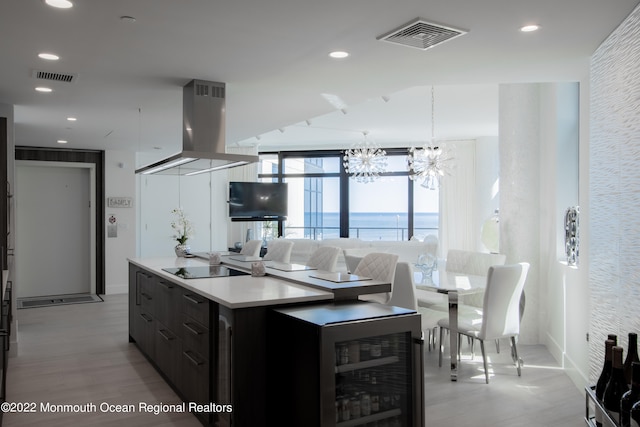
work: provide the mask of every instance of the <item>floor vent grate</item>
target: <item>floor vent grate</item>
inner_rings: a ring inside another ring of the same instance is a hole
[[[92,294],[82,294],[80,295],[61,295],[41,297],[25,298],[19,298],[17,301],[17,308],[20,309],[42,307],[62,305],[84,303],[102,302],[103,300],[100,296]]]

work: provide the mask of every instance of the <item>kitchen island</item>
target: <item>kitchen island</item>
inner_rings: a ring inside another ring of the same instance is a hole
[[[170,258],[129,259],[129,340],[135,343],[165,379],[187,403],[195,408],[194,412],[204,425],[230,426],[232,421],[234,426],[265,426],[267,422],[268,368],[267,359],[267,313],[271,308],[331,301],[337,295],[332,291],[346,288],[328,282],[325,290],[317,280],[310,280],[310,286],[305,285],[305,277],[295,272],[288,281],[286,275],[253,277],[249,274],[195,279],[180,277],[164,269],[188,271],[190,267],[207,267],[214,275],[220,271],[199,258]],[[349,296],[390,289],[390,284],[368,281],[347,286]],[[249,264],[223,267],[248,271]]]

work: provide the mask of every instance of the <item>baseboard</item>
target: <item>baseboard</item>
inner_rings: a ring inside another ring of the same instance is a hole
[[[565,355],[565,372],[567,375],[581,392],[584,391],[586,386],[590,385],[588,375],[581,371],[571,358]]]
[[[578,390],[583,391],[585,387],[589,384],[588,375],[583,372],[580,368],[564,351],[563,347],[548,333],[546,334],[545,345],[550,353],[561,365],[564,371],[578,389]]]
[[[544,334],[546,338],[544,343],[548,350],[557,362],[564,368],[564,350],[563,346],[558,343],[549,333]]]

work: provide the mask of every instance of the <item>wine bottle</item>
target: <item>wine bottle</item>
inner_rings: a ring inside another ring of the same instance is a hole
[[[640,402],[636,402],[632,407],[630,415],[630,426],[633,427],[640,427]]]
[[[601,403],[608,382],[611,374],[612,366],[612,355],[611,350],[615,344],[613,340],[609,339],[605,341],[605,355],[603,367],[599,378],[597,382],[595,392],[597,398]],[[598,405],[595,410],[596,427],[602,427],[602,421],[603,415]]]
[[[608,335],[607,339],[610,340],[614,341],[614,346],[617,345],[617,335],[615,334],[608,334]]]
[[[620,410],[620,427],[630,427],[631,423],[631,411],[634,404],[640,400],[640,362],[632,362],[632,372],[631,389],[624,393],[621,399]]]
[[[635,362],[640,362],[638,355],[637,348],[637,333],[628,333],[628,349],[623,368],[626,380],[628,385],[630,385],[632,381],[632,364]]]
[[[628,389],[624,376],[623,365],[623,348],[619,346],[614,346],[612,349],[612,366],[611,375],[608,382],[602,399],[603,405],[613,420],[620,424],[620,404],[622,396]]]

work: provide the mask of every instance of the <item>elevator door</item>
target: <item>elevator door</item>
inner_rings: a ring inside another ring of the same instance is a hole
[[[89,167],[67,166],[44,162],[16,161],[16,256],[17,280],[19,284],[16,288],[18,298],[85,293],[95,293],[95,288],[92,272],[93,249],[91,245],[91,172]]]

